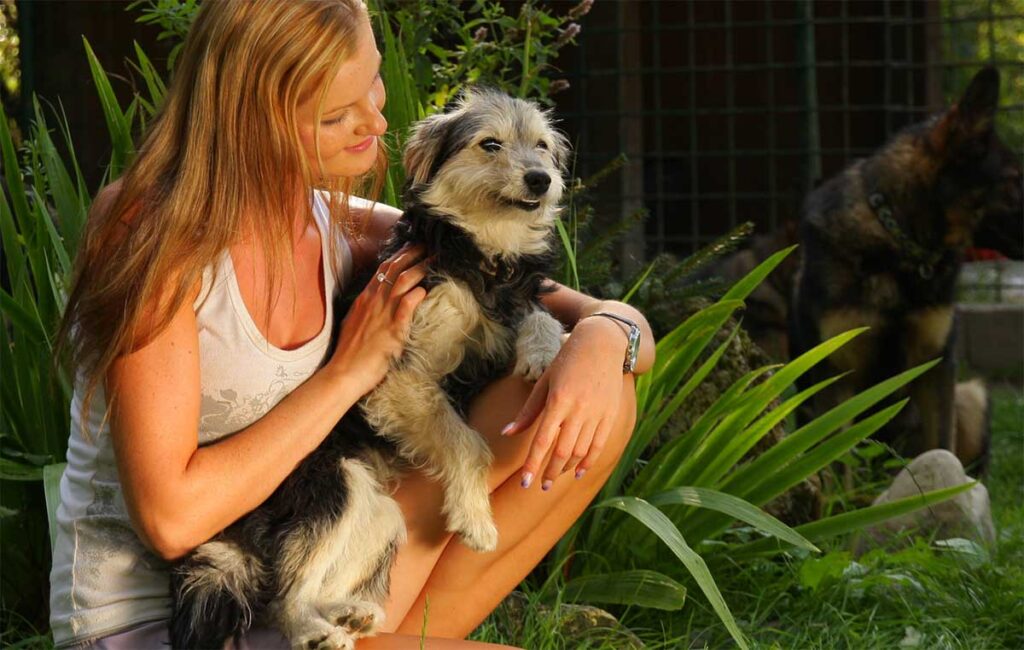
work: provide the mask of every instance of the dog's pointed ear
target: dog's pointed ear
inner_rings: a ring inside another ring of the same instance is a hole
[[[429,181],[433,173],[436,161],[440,153],[443,144],[447,139],[447,132],[454,119],[452,114],[448,112],[441,112],[430,116],[415,124],[405,145],[403,161],[409,183],[414,186],[423,184]]]
[[[938,151],[949,152],[954,151],[973,141],[987,137],[993,127],[998,104],[1000,80],[998,71],[993,67],[989,66],[978,72],[973,78],[960,100],[941,117],[933,128],[930,137],[933,145]]]

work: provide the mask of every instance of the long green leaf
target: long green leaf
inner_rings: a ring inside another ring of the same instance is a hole
[[[972,488],[977,482],[968,483],[911,496],[884,504],[875,505],[844,513],[799,526],[794,530],[809,540],[818,541],[850,532],[860,531],[870,526],[944,501]],[[766,538],[732,548],[725,554],[730,562],[764,554],[773,554],[791,547],[772,538]]]
[[[689,458],[711,428],[723,414],[727,413],[742,397],[746,388],[761,375],[769,371],[773,366],[766,366],[750,372],[738,380],[717,398],[715,402],[702,414],[689,430],[667,444],[662,446],[629,487],[628,493],[641,496],[680,485],[670,480],[677,468]]]
[[[661,539],[683,564],[694,579],[738,645],[745,650],[748,646],[703,559],[689,547],[682,534],[668,518],[648,502],[634,497],[620,496],[598,503],[597,508],[613,508],[623,511],[637,519]]]
[[[5,317],[22,333],[27,336],[32,343],[38,345],[44,344],[47,338],[44,325],[39,321],[38,314],[31,314],[8,293],[0,288],[0,309]]]
[[[659,572],[646,570],[634,570],[606,574],[588,575],[573,579],[566,584],[560,595],[562,599],[569,602],[602,603],[625,605],[633,605],[664,610],[680,610],[685,603],[686,589],[676,581]]]
[[[835,461],[855,445],[875,432],[904,407],[908,400],[903,400],[842,431],[796,459],[790,464],[777,470],[767,477],[752,491],[736,494],[758,505],[766,503],[798,484],[827,465]],[[729,523],[720,517],[700,513],[688,521],[688,529],[701,539],[712,537],[727,527]]]
[[[83,41],[92,77],[98,93],[104,116],[111,139],[112,148],[111,159],[109,167],[111,176],[115,178],[120,176],[130,156],[132,148],[131,129],[131,123],[122,111],[106,74],[94,53],[87,39],[83,37]]]
[[[0,204],[0,233],[3,237],[3,251],[7,261],[7,265],[11,286],[18,286],[24,279],[23,273],[26,263],[23,247],[26,238],[30,238],[32,233],[24,231],[25,225],[30,223],[28,201],[18,159],[8,125],[6,112],[0,106],[0,152],[7,191],[3,192],[3,200]],[[7,204],[9,196],[11,203]]]
[[[40,481],[43,477],[43,467],[17,462],[7,458],[0,457],[0,480],[21,481]]]
[[[734,494],[745,495],[750,494],[769,477],[773,475],[793,459],[837,429],[841,425],[857,417],[863,412],[933,367],[940,360],[936,360],[909,370],[883,381],[840,404],[792,433],[756,459],[730,476],[719,489]]]
[[[698,476],[695,482],[698,485],[712,485],[717,483],[719,479],[740,461],[742,457],[754,447],[759,441],[802,404],[819,392],[841,379],[845,375],[839,375],[822,381],[790,398],[777,407],[769,411],[740,433],[735,435],[733,440],[717,458],[713,457]]]
[[[655,506],[677,504],[709,509],[722,513],[751,525],[769,535],[777,537],[794,545],[818,553],[818,548],[805,538],[785,524],[752,504],[738,497],[715,490],[690,486],[684,486],[654,495],[648,501]]]
[[[628,303],[629,301],[641,287],[653,270],[654,270],[657,260],[650,263],[645,270],[633,285],[620,299],[621,302]]]
[[[794,245],[779,251],[768,258],[745,276],[734,284],[732,288],[723,296],[723,300],[744,299],[798,246]]]

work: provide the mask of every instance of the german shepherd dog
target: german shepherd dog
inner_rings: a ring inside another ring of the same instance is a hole
[[[983,441],[959,439],[954,426],[955,336],[954,290],[964,251],[980,221],[986,216],[1008,215],[1021,220],[1022,194],[1020,162],[996,135],[994,120],[999,94],[999,74],[989,66],[975,75],[960,100],[949,110],[899,132],[873,156],[859,160],[812,192],[805,201],[800,228],[802,260],[796,277],[791,323],[791,355],[795,357],[822,341],[854,327],[871,327],[803,378],[805,386],[842,371],[853,373],[816,396],[806,417],[815,416],[878,381],[940,356],[943,361],[909,386],[910,405],[878,438],[893,443],[909,455],[940,447],[968,456],[985,454]]]
[[[245,631],[255,618],[270,619],[298,649],[351,649],[356,639],[372,634],[381,622],[395,551],[406,535],[400,507],[387,493],[400,469],[414,464],[442,482],[447,527],[474,551],[492,551],[498,542],[486,481],[493,454],[484,438],[464,421],[469,401],[483,386],[514,368],[514,373],[536,380],[559,352],[563,328],[538,300],[552,286],[545,281],[556,258],[553,231],[563,190],[562,172],[568,143],[536,105],[491,90],[477,89],[466,93],[444,111],[419,122],[410,137],[403,157],[408,176],[404,213],[381,252],[383,260],[406,244],[422,243],[433,260],[424,283],[429,293],[415,311],[406,347],[383,381],[347,413],[319,447],[291,474],[264,504],[191,553],[172,571],[171,641],[175,648],[220,647],[227,638]],[[345,300],[336,307],[335,340]]]

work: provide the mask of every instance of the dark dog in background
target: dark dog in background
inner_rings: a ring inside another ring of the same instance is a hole
[[[986,401],[961,390],[963,406],[955,407],[955,287],[963,256],[982,218],[1011,215],[1021,218],[1021,171],[1018,159],[998,138],[993,125],[999,94],[999,74],[991,67],[978,72],[957,104],[947,111],[901,131],[872,157],[857,161],[806,197],[800,228],[801,263],[795,282],[790,341],[792,357],[849,328],[871,327],[803,378],[803,387],[840,372],[853,371],[850,376],[817,395],[804,417],[813,417],[875,383],[921,363],[940,357],[943,361],[908,387],[911,403],[877,438],[897,445],[907,456],[940,447],[956,452],[966,465],[986,455],[985,432],[956,430],[955,410],[987,409]],[[984,422],[984,417],[965,417],[964,421]]]

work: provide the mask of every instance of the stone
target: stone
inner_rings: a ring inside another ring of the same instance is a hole
[[[992,543],[995,539],[995,530],[992,518],[989,495],[986,487],[979,482],[973,488],[950,499],[879,524],[866,531],[869,539],[882,544],[902,530],[917,530],[916,534],[940,539],[961,538],[977,540],[984,543]],[[882,504],[940,489],[964,484],[972,480],[965,472],[958,458],[952,452],[942,449],[935,449],[921,454],[898,474],[889,488],[875,499],[874,504]]]

